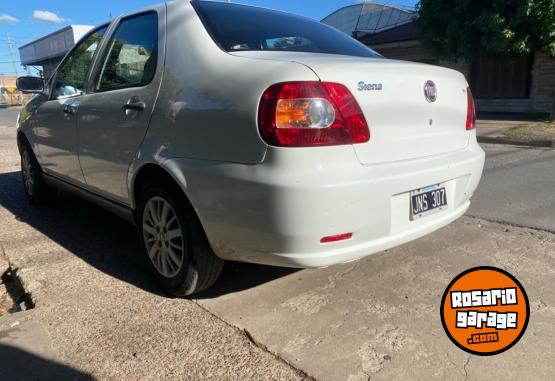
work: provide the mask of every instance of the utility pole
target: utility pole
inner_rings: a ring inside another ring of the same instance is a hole
[[[5,103],[5,96],[4,94],[6,90],[5,91],[4,80],[4,73],[0,73],[0,79],[1,83],[0,88],[0,102],[1,102]]]
[[[13,51],[13,45],[10,36],[8,32],[6,32],[6,35],[8,48],[11,64],[12,62],[13,69],[16,76],[17,77],[19,76],[16,62]]]

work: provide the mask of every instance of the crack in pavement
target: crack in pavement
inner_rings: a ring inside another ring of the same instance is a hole
[[[295,366],[285,359],[269,349],[268,347],[258,340],[245,328],[242,329],[227,321],[221,317],[217,315],[194,299],[189,299],[203,310],[218,320],[222,322],[231,328],[237,331],[242,333],[249,341],[252,345],[269,354],[279,361],[288,366],[293,370],[301,377],[308,381],[315,381],[316,379],[305,371]]]
[[[472,356],[473,355],[469,355],[466,360],[464,366],[463,364],[463,369],[465,376],[464,381],[467,381],[469,376],[468,374],[467,367],[469,364],[470,360]]]

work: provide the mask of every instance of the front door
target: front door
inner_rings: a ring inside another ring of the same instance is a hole
[[[77,114],[80,102],[87,82],[87,78],[94,55],[108,27],[104,26],[90,33],[75,47],[62,63],[55,76],[49,98],[37,109],[37,119],[38,123],[34,128],[41,160],[41,166],[46,172],[71,182],[78,183],[84,183],[83,175],[80,167],[77,152],[78,146],[77,123]]]
[[[104,50],[102,59],[98,61],[96,74],[93,78],[91,91],[80,99],[78,119],[79,143],[79,156],[82,170],[88,187],[97,193],[123,203],[129,203],[127,180],[128,169],[146,133],[156,97],[163,69],[163,24],[165,16],[154,12],[150,12],[123,18],[118,24]]]

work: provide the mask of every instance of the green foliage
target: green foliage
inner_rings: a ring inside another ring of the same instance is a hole
[[[470,60],[481,55],[524,55],[540,50],[555,58],[555,0],[422,0],[418,3],[419,15],[417,22],[422,38],[437,56],[448,59],[457,59],[461,58]]]

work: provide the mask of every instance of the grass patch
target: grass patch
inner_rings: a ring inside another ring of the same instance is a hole
[[[504,133],[504,137],[511,140],[519,141],[523,141],[530,142],[528,141],[547,140],[555,140],[555,122],[550,123],[548,122],[540,122],[536,123],[531,123],[514,127],[508,130]]]

